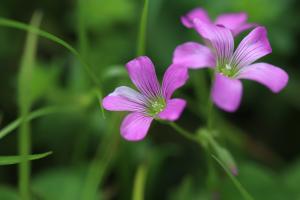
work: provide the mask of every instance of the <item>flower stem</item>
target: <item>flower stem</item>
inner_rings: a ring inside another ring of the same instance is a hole
[[[199,142],[198,138],[191,133],[180,126],[173,122],[169,122],[168,124],[175,130],[184,137],[189,140],[193,141],[197,143],[199,143]]]

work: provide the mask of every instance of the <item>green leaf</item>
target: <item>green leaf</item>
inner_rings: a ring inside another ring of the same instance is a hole
[[[49,170],[46,170],[36,175],[33,179],[32,184],[32,188],[33,192],[39,195],[40,199],[47,200],[74,200],[81,199],[86,200],[80,197],[83,189],[84,183],[84,179],[86,171],[85,172],[86,168],[74,168],[68,167],[70,168],[53,168]],[[106,198],[100,198],[98,193],[96,197],[88,200],[105,199]]]
[[[17,191],[15,189],[5,185],[0,185],[0,199],[3,200],[21,200],[20,196],[19,196]]]
[[[35,160],[43,158],[53,153],[51,152],[47,152],[45,153],[38,154],[34,154],[27,156],[0,156],[0,165],[10,165],[19,163],[23,161],[24,160]]]

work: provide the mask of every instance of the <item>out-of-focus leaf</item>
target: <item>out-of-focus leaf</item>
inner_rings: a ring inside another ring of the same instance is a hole
[[[135,5],[133,1],[127,0],[112,0],[108,1],[90,0],[86,0],[84,4],[82,5],[84,6],[83,10],[85,15],[85,19],[88,27],[93,28],[102,29],[106,28],[111,25],[115,22],[127,22],[132,19],[135,15]]]
[[[47,200],[75,200],[80,199],[83,186],[84,182],[84,176],[85,172],[83,169],[63,168],[54,168],[43,172],[34,177],[32,185],[33,191],[36,195],[42,199]]]
[[[258,165],[253,163],[244,163],[239,165],[239,170],[240,172],[238,176],[239,180],[243,185],[251,194],[257,200],[263,200],[270,199],[274,200],[291,199],[295,199],[292,194],[286,186],[284,182],[281,180],[279,176],[267,168]],[[242,197],[237,196],[235,192],[235,188],[231,185],[229,180],[223,181],[222,196],[227,200],[240,200]]]
[[[19,163],[24,160],[35,160],[43,158],[51,154],[52,154],[52,152],[48,152],[46,153],[38,154],[34,154],[27,156],[0,156],[0,165],[10,165]]]
[[[19,196],[17,191],[14,189],[10,187],[4,185],[0,185],[0,199],[3,200],[21,200],[20,196]]]
[[[300,161],[298,161],[290,167],[285,170],[283,176],[283,180],[282,184],[286,186],[289,189],[290,193],[294,194],[294,197],[290,199],[300,199],[300,192],[299,188],[300,180]]]

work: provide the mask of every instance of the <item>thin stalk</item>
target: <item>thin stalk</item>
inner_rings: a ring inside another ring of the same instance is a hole
[[[147,26],[148,10],[149,4],[148,0],[144,0],[144,4],[142,13],[141,18],[139,29],[138,39],[137,46],[137,56],[140,56],[145,54],[146,48],[146,38]]]
[[[169,122],[168,125],[169,125],[180,134],[187,139],[197,143],[199,143],[199,142],[198,138],[188,131],[178,125],[177,124],[173,122]]]
[[[37,34],[30,32],[27,35],[25,46],[21,62],[19,75],[18,80],[18,104],[20,112],[20,115],[23,119],[27,117],[30,111],[32,102],[31,93],[31,80],[34,69],[36,52],[37,48]],[[31,166],[30,161],[26,157],[30,156],[31,150],[31,145],[30,124],[22,119],[19,131],[19,142],[18,146],[21,159],[19,167],[19,189],[20,195],[23,200],[31,200],[30,187],[29,189],[30,182]],[[35,12],[32,18],[30,23],[33,27],[37,27],[40,25],[42,17],[41,13]]]
[[[134,180],[134,182],[133,193],[132,200],[144,200],[144,195],[146,180],[148,169],[146,165],[146,163],[141,163],[137,170]]]

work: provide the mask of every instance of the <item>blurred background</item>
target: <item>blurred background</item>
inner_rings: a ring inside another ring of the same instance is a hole
[[[101,199],[132,199],[135,178],[138,171],[145,175],[145,199],[163,199],[176,200],[211,199],[212,193],[207,186],[207,166],[203,150],[179,135],[167,126],[157,123],[153,123],[146,139],[136,143],[124,141],[119,134],[119,126],[124,114],[106,112],[103,118],[95,90],[95,85],[91,84],[87,75],[78,59],[64,48],[44,38],[39,38],[34,68],[30,83],[34,97],[31,110],[53,105],[68,109],[35,119],[30,124],[31,128],[32,152],[37,153],[53,151],[52,155],[40,160],[32,161],[31,181],[30,186],[33,199],[50,200]],[[264,87],[254,82],[243,81],[245,87],[241,108],[235,113],[230,115],[215,108],[215,124],[222,137],[222,144],[228,148],[235,158],[240,172],[238,179],[255,198],[265,200],[300,199],[300,133],[299,129],[300,115],[300,25],[300,2],[296,0],[175,0],[149,0],[149,7],[146,43],[146,53],[155,64],[158,76],[162,77],[164,71],[171,62],[173,49],[178,45],[187,41],[201,41],[200,37],[192,30],[186,29],[180,22],[180,16],[197,6],[205,8],[213,19],[221,13],[246,11],[250,21],[266,26],[273,53],[261,59],[280,67],[289,72],[290,80],[288,85],[280,94],[274,94]],[[29,0],[25,1],[1,0],[0,17],[7,18],[29,23],[34,12],[39,10],[43,15],[40,27],[72,44],[89,63],[93,68],[94,74],[102,85],[104,96],[118,86],[131,84],[123,65],[136,56],[137,38],[143,4],[143,0]],[[19,117],[18,94],[18,78],[27,32],[0,26],[0,128],[4,127]],[[178,123],[189,130],[194,131],[205,125],[206,119],[205,107],[209,92],[208,70],[190,71],[190,81],[175,95],[187,98],[189,105]],[[0,200],[20,199],[18,192],[18,165],[0,166]],[[216,199],[241,200],[241,196],[225,173],[216,165],[219,171],[218,182],[213,192]],[[0,155],[18,155],[18,129],[0,140]],[[238,37],[237,42],[247,34],[247,31]]]

